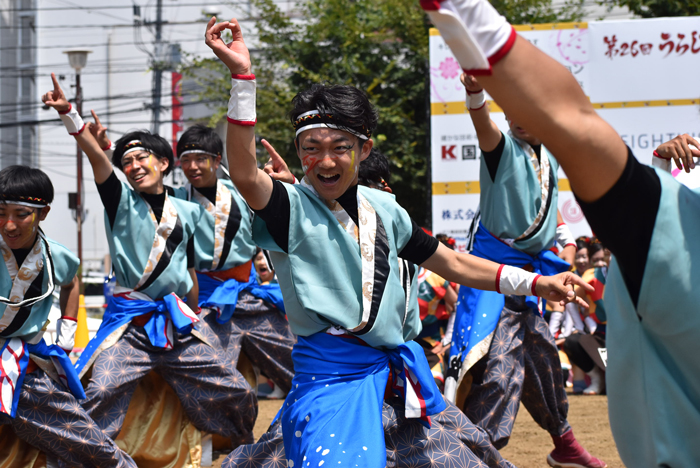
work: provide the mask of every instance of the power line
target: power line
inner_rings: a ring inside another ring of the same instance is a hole
[[[44,8],[45,7],[25,9],[19,8],[2,9],[6,12],[31,12],[52,11],[83,10],[91,13],[94,11],[98,13],[100,12],[96,10],[114,10],[125,9],[132,10],[134,5],[128,5],[124,6],[112,6],[90,7],[77,6],[73,7],[50,7]],[[187,3],[167,5],[164,8],[191,7],[205,7],[208,5],[205,5],[201,3]],[[241,5],[245,2],[229,2],[224,6],[235,5]]]
[[[34,25],[32,29],[39,29],[43,30],[52,29],[72,29],[99,28],[101,29],[114,27],[115,28],[129,28],[140,25],[131,23],[127,24],[118,23],[116,24],[97,24],[65,25],[41,26]],[[201,19],[203,20],[171,22],[163,22],[163,26],[191,25],[196,24],[206,24],[209,19]],[[22,29],[18,26],[0,26],[0,29]],[[237,21],[246,21],[244,18]],[[151,24],[145,23],[147,25]]]
[[[73,44],[67,45],[56,45],[38,46],[34,45],[30,46],[16,46],[0,47],[0,50],[13,50],[34,49],[38,50],[53,49],[61,49],[63,48],[68,49],[72,48],[95,47],[117,46],[134,45],[135,41],[128,41],[126,42],[100,43]],[[195,39],[187,39],[179,40],[176,42],[204,42],[202,38]]]
[[[7,128],[25,126],[29,126],[49,124],[57,124],[61,122],[60,118],[56,118],[54,119],[31,120],[12,122],[6,122],[0,123],[0,128]],[[108,116],[132,113],[143,112],[147,110],[142,107],[120,111],[116,111],[109,113],[105,113],[101,116]],[[176,105],[184,107],[193,105],[226,102],[221,100],[205,100],[207,101],[185,102]],[[111,125],[127,124],[132,121],[127,122],[110,122]],[[161,105],[160,107],[165,110],[172,109],[173,106],[165,106]],[[171,120],[169,121],[161,121],[161,123],[174,122]],[[135,121],[132,123],[140,123]],[[153,123],[149,121],[145,123]]]

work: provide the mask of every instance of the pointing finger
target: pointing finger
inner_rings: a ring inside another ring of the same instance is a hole
[[[95,111],[91,109],[91,113],[95,122],[98,127],[102,126],[101,125],[99,118],[95,112]]]
[[[56,77],[54,73],[52,71],[51,76],[54,88],[54,91],[60,92],[61,90],[61,88]]]

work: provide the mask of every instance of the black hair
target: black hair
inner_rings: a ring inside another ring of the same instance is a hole
[[[576,247],[577,251],[583,249],[588,249],[589,247],[589,241],[585,238],[578,238],[576,241]]]
[[[167,159],[169,164],[163,174],[168,175],[174,167],[174,159],[171,145],[165,139],[159,135],[150,133],[148,130],[139,130],[130,132],[121,137],[117,142],[112,158],[112,164],[119,169],[123,171],[121,160],[126,149],[127,144],[132,141],[137,140],[141,142],[140,146],[151,152],[157,159]]]
[[[388,185],[391,174],[389,162],[386,156],[375,148],[373,147],[368,157],[364,160],[360,162],[358,174],[358,184],[370,187],[382,186],[382,180]]]
[[[24,201],[31,202],[33,201],[48,205],[53,201],[54,195],[54,187],[49,177],[42,170],[22,165],[13,165],[5,168],[0,171],[0,202]]]
[[[369,137],[376,128],[378,120],[377,112],[365,94],[355,87],[348,85],[338,85],[314,84],[308,89],[297,94],[292,100],[292,109],[288,114],[293,126],[300,115],[313,110],[317,110],[322,114],[332,116],[332,123],[340,129],[346,129]]]
[[[589,244],[588,249],[589,259],[593,257],[593,255],[594,255],[600,251],[604,250],[604,246],[596,239],[593,239],[591,243]]]
[[[217,133],[211,128],[201,124],[197,124],[187,129],[180,138],[177,144],[177,157],[180,158],[182,153],[189,149],[195,149],[202,150],[215,155],[223,155],[223,142]]]

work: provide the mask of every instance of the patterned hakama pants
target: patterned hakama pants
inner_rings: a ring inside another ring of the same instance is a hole
[[[231,320],[231,333],[227,345],[229,361],[236,365],[241,352],[245,354],[251,362],[255,366],[266,376],[271,379],[283,390],[287,393],[291,388],[291,382],[294,375],[292,352],[296,339],[291,331],[285,315],[278,309],[244,291],[240,293],[236,309]]]
[[[0,424],[11,425],[17,437],[51,456],[58,457],[62,466],[75,467],[96,467],[135,468],[136,464],[127,454],[120,450],[109,436],[101,431],[101,429],[83,408],[75,397],[54,381],[44,372],[39,369],[26,375],[22,387],[15,419],[0,413]]]
[[[469,419],[488,433],[497,449],[507,446],[521,401],[537,423],[551,434],[557,436],[567,431],[570,427],[567,421],[568,405],[557,347],[544,319],[526,306],[522,296],[506,296],[506,302],[487,355],[478,362],[469,370],[473,381],[464,405],[464,412]]]
[[[488,434],[470,422],[460,410],[447,401],[447,408],[441,413],[431,417],[432,424],[430,430],[416,420],[404,418],[404,402],[397,398],[383,402],[383,422],[387,456],[387,467],[396,468],[432,468],[436,467],[453,468],[513,468],[512,464],[503,459],[491,443]],[[222,468],[287,468],[281,426],[278,420],[256,443],[239,447],[230,454],[222,464]]]
[[[254,391],[236,368],[229,364],[225,349],[219,339],[230,327],[219,325],[215,320],[215,314],[204,308],[197,329],[210,344],[205,343],[193,335],[180,335],[175,338],[173,349],[168,350],[153,346],[142,327],[131,324],[114,346],[102,351],[94,363],[83,406],[105,433],[114,438],[119,433],[133,393],[140,379],[152,370],[161,375],[177,394],[185,412],[192,423],[197,429],[231,438],[233,445],[252,442],[254,422],[257,416],[257,401]]]

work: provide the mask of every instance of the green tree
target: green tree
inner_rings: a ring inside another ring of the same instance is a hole
[[[611,6],[617,6],[626,7],[635,14],[643,18],[662,17],[693,16],[700,16],[700,0],[607,0],[601,3]]]
[[[353,85],[365,91],[379,112],[379,123],[374,135],[375,146],[389,158],[392,168],[391,185],[400,203],[418,223],[430,224],[428,166],[430,160],[428,98],[428,58],[429,21],[415,1],[395,0],[307,0],[299,5],[299,16],[303,21],[295,20],[283,13],[272,0],[252,0],[258,13],[257,30],[257,49],[253,49],[253,66],[257,81],[257,135],[270,141],[298,176],[302,174],[293,144],[293,131],[287,114],[291,99],[297,92],[319,82]],[[581,15],[582,0],[577,0],[556,11],[551,8],[551,0],[493,0],[494,4],[511,22],[520,23],[577,20]],[[213,59],[196,60],[185,71],[195,77],[203,89],[201,96],[203,101],[221,100],[210,122],[214,124],[225,115],[230,83],[225,67]],[[261,146],[258,153],[261,163],[268,159]],[[253,41],[247,41],[250,48]]]

